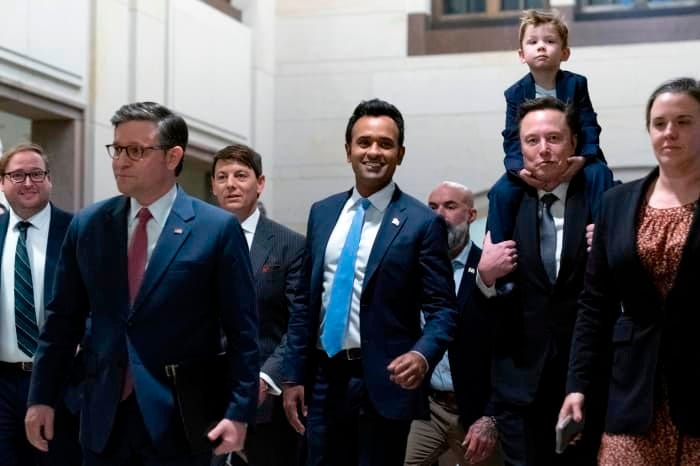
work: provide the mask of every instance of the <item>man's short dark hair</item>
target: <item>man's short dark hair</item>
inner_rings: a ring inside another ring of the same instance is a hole
[[[251,148],[242,144],[233,144],[223,148],[216,153],[213,160],[211,171],[212,179],[215,175],[216,164],[220,160],[228,160],[241,163],[254,171],[256,178],[260,178],[262,176],[263,172],[261,156]]]
[[[554,110],[562,112],[565,116],[567,125],[572,135],[579,136],[580,126],[578,117],[571,106],[556,98],[551,96],[545,96],[539,98],[527,100],[520,105],[518,115],[518,128],[520,129],[521,123],[525,116],[531,112],[541,110]]]
[[[188,129],[185,120],[180,116],[174,113],[166,107],[160,104],[153,102],[137,102],[124,105],[119,109],[115,113],[110,120],[115,128],[120,124],[131,121],[150,121],[156,124],[158,128],[159,141],[159,145],[164,146],[169,149],[176,146],[180,146],[184,152],[186,149],[188,141]],[[175,170],[175,175],[178,176],[182,169],[184,160],[184,155]]]
[[[375,117],[386,116],[390,117],[395,123],[398,129],[398,145],[403,147],[404,137],[404,121],[401,113],[394,105],[379,99],[375,98],[367,101],[362,101],[355,109],[347,124],[345,138],[346,143],[350,145],[352,138],[352,130],[356,122],[361,118],[367,116]]]

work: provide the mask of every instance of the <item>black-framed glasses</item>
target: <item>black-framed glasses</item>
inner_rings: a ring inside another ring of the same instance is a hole
[[[150,150],[166,150],[170,148],[170,146],[161,145],[151,146],[142,146],[134,145],[122,146],[114,144],[105,145],[109,157],[113,159],[118,159],[123,150],[129,159],[136,161],[143,159],[145,151]]]
[[[9,172],[4,174],[5,177],[9,178],[12,183],[19,184],[24,183],[28,176],[32,182],[38,183],[43,182],[49,173],[49,171],[38,170],[34,170],[29,172],[19,171],[20,170]]]

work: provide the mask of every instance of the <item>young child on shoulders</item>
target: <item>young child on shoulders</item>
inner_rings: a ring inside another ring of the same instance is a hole
[[[571,52],[568,46],[568,29],[562,17],[556,12],[542,12],[528,9],[521,18],[518,55],[521,62],[528,65],[530,72],[504,92],[507,104],[505,128],[502,133],[506,172],[489,191],[489,211],[487,228],[494,243],[512,238],[516,215],[524,190],[528,185],[539,190],[543,185],[525,169],[520,144],[518,122],[518,110],[523,101],[549,95],[555,97],[573,107],[580,123],[580,131],[577,135],[576,154],[568,159],[569,166],[562,181],[568,181],[583,167],[586,189],[586,198],[595,217],[601,194],[613,184],[612,173],[607,165],[602,151],[599,146],[600,127],[590,99],[586,80],[584,76],[560,69],[560,64],[568,59]]]

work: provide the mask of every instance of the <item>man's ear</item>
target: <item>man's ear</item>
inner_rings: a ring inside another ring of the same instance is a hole
[[[171,148],[167,150],[166,155],[167,159],[166,163],[168,168],[174,170],[180,162],[184,156],[184,151],[180,145]]]
[[[405,154],[405,146],[400,146],[399,150],[398,148],[397,159],[397,165],[401,165],[402,162]]]

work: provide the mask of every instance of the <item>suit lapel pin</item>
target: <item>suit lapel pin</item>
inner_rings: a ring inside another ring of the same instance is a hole
[[[467,272],[471,274],[475,274],[475,270],[474,267],[469,267],[467,271]]]
[[[399,219],[395,217],[393,218],[391,223],[395,226],[399,226],[400,221],[399,220]]]
[[[174,234],[179,235],[183,233],[183,229],[181,228],[175,228],[173,231]]]

